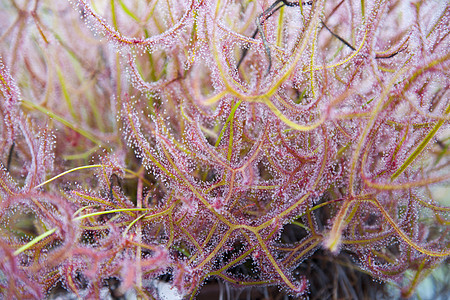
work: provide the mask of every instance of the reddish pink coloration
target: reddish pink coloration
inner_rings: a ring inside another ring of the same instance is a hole
[[[184,297],[195,297],[206,279],[215,277],[240,287],[277,285],[293,295],[307,294],[308,280],[294,271],[320,247],[334,254],[345,251],[355,254],[358,266],[377,279],[395,282],[408,297],[426,273],[449,257],[449,208],[444,206],[438,190],[449,187],[450,55],[449,6],[433,0],[412,4],[408,1],[312,1],[312,5],[282,7],[268,16],[271,1],[75,1],[55,7],[50,0],[23,4],[5,3],[0,15],[0,162],[0,294],[7,298],[42,298],[58,284],[81,298],[99,298],[109,279],[121,281],[120,294],[132,290],[142,297],[157,297],[153,282],[165,273],[172,276],[170,283]],[[252,38],[258,18],[265,11],[263,24],[257,24],[261,31]],[[93,167],[80,168],[59,177],[64,171],[88,165]],[[246,275],[235,270],[240,267],[248,271]],[[33,240],[47,232],[45,239]],[[415,274],[407,281],[406,273]]]

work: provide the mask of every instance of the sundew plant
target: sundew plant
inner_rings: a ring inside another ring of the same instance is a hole
[[[311,279],[317,268],[304,273],[304,266],[319,252],[332,258],[347,253],[355,270],[380,282],[389,282],[405,297],[412,296],[417,285],[434,269],[445,262],[450,253],[450,158],[449,154],[450,136],[450,5],[448,1],[382,0],[303,1],[257,0],[70,0],[0,0],[0,298],[48,298],[58,286],[77,298],[103,298],[107,287],[116,298],[131,292],[140,299],[157,299],[162,296],[157,283],[164,281],[183,298],[196,298],[203,286],[217,282],[238,288],[274,286],[283,293],[296,297],[315,297]]]

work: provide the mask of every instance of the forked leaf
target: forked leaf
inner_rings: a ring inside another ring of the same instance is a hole
[[[395,180],[398,176],[402,174],[408,166],[412,164],[414,161],[422,152],[425,149],[427,145],[436,134],[437,132],[441,127],[444,123],[444,120],[439,120],[435,125],[432,130],[431,130],[417,147],[399,168],[391,177],[391,181]],[[450,104],[445,111],[443,115],[446,115],[450,113]]]

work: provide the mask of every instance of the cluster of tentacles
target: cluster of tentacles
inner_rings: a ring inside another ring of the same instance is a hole
[[[449,208],[444,206],[439,192],[449,188],[448,126],[449,116],[449,7],[426,1],[414,6],[398,1],[342,1],[334,6],[321,0],[302,3],[291,1],[157,1],[141,3],[114,1],[107,5],[78,0],[64,9],[54,9],[52,16],[62,25],[54,29],[47,23],[49,7],[43,3],[28,7],[10,7],[19,17],[2,36],[1,94],[0,245],[0,292],[9,297],[29,296],[38,298],[58,284],[80,297],[101,296],[111,277],[121,281],[116,293],[123,294],[130,290],[145,298],[158,298],[158,277],[167,274],[180,295],[195,297],[205,280],[215,277],[239,287],[277,285],[290,294],[300,295],[308,293],[308,278],[299,271],[306,260],[320,248],[335,255],[344,251],[352,254],[358,267],[375,278],[395,282],[408,297],[423,277],[449,256]],[[5,51],[16,48],[24,55],[5,57]],[[104,37],[102,42],[93,38],[89,30]],[[400,17],[403,13],[413,15],[410,19]]]

